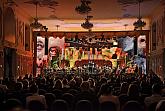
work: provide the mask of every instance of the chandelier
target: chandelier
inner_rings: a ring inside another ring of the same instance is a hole
[[[46,7],[54,10],[57,5],[58,7],[59,3],[55,0],[30,0],[23,3],[33,4],[36,4],[37,1],[37,4],[41,7]]]
[[[146,24],[146,22],[142,21],[140,17],[136,22],[133,23],[135,24],[133,24],[135,28],[135,29],[144,27]]]
[[[87,16],[87,18],[85,18],[85,22],[81,24],[81,28],[82,27],[85,29],[91,30],[89,29],[93,28],[93,24],[90,22],[88,21],[94,16]]]
[[[81,5],[77,6],[75,9],[77,13],[82,14],[86,14],[90,12],[92,10],[90,6],[88,5],[91,4],[91,1],[87,0],[81,0]]]
[[[36,18],[35,16],[34,21],[29,25],[34,29],[41,29],[42,28],[42,24],[38,22],[37,11],[38,2],[35,3],[36,7]]]
[[[142,30],[142,29],[146,24],[146,22],[142,21],[142,19],[140,11],[140,5],[142,1],[143,0],[139,0],[138,2],[139,6],[139,16],[137,21],[133,23],[133,24],[135,28],[135,30],[139,28]]]
[[[15,2],[14,0],[8,0],[5,2],[5,6],[6,5],[10,7],[14,6],[18,7],[18,6]]]
[[[38,18],[34,18],[34,21],[29,25],[34,29],[38,29],[42,28],[42,24],[38,22]]]

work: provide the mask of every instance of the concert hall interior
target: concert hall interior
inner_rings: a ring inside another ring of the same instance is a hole
[[[92,111],[165,111],[165,0],[0,0],[0,110],[5,111]]]

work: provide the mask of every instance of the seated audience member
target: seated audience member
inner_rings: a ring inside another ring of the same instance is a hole
[[[5,92],[8,90],[7,85],[2,84],[2,80],[0,80],[0,89],[4,91]]]
[[[98,109],[99,103],[97,96],[90,91],[90,86],[89,82],[85,81],[83,82],[82,83],[80,87],[81,91],[77,96],[76,94],[75,102],[78,102],[80,100],[89,100],[92,104],[94,107],[94,111],[98,111],[99,107]]]
[[[164,99],[161,95],[161,86],[158,84],[154,84],[152,87],[152,96],[148,97],[145,98],[144,102],[147,108],[152,104],[154,103],[158,103],[160,100],[164,100],[165,98]]]
[[[70,90],[71,89],[75,89],[76,87],[76,81],[73,79],[69,81]]]
[[[141,103],[142,103],[142,101],[139,94],[139,90],[137,85],[135,84],[130,84],[128,90],[127,94],[128,98],[129,101],[134,100],[132,101],[137,101]]]
[[[165,100],[162,100],[157,104],[156,109],[155,111],[165,111]]]
[[[63,86],[63,90],[64,88],[65,90],[69,89],[68,80],[65,78],[63,78],[62,82]]]
[[[104,102],[100,104],[100,111],[117,111],[117,109],[115,103],[111,102]]]
[[[123,82],[121,85],[120,90],[120,95],[125,94],[127,94],[129,85],[127,82]]]
[[[90,78],[89,77],[90,89],[92,92],[95,92],[95,87],[96,89],[95,84],[95,83],[94,79]]]
[[[93,107],[90,101],[86,100],[81,100],[77,102],[76,106],[75,111],[93,111]]]
[[[44,104],[37,100],[33,100],[29,102],[27,108],[28,110],[33,111],[46,111],[45,108]]]
[[[54,89],[59,89],[60,91],[63,87],[62,81],[59,79],[57,80],[56,80],[54,85]]]
[[[151,86],[148,82],[144,81],[141,81],[140,86],[142,95],[143,94],[150,95],[152,91],[152,87]]]
[[[113,102],[116,106],[117,107],[117,111],[121,110],[120,109],[120,104],[119,100],[117,96],[113,96],[112,93],[112,87],[111,87],[107,84],[103,84],[100,89],[101,91],[100,90],[101,93],[99,98],[99,102],[101,103],[106,102],[110,101],[108,102]]]
[[[52,93],[46,93],[45,96],[46,102],[48,107],[48,111],[49,111],[50,108],[52,104],[56,98],[56,96]]]
[[[76,77],[74,78],[76,82],[76,86],[79,87],[80,87],[81,83],[82,85],[83,79],[80,77]]]
[[[21,91],[23,89],[23,85],[22,82],[17,82],[15,85],[15,91]]]
[[[124,106],[122,111],[145,111],[141,104],[139,102],[135,101],[128,101]]]
[[[75,100],[74,102],[75,98],[72,94],[68,93],[65,93],[62,95],[62,99],[66,101],[68,103],[69,109],[68,107],[69,111],[72,111],[73,109],[74,104]]]
[[[21,102],[19,100],[15,99],[11,99],[7,100],[4,104],[4,106],[3,110],[6,111],[23,111],[23,107]],[[2,109],[1,108],[1,110],[2,110]]]
[[[51,111],[68,111],[68,103],[66,101],[62,100],[55,100],[52,105],[51,107]]]
[[[45,107],[46,108],[47,107],[46,102],[45,96],[41,95],[38,94],[38,89],[37,85],[33,84],[30,86],[30,93],[32,93],[32,96],[30,96],[26,97],[26,106],[27,104],[27,107],[31,100],[32,101],[38,101],[42,103]]]
[[[23,89],[26,90],[30,89],[29,88],[29,81],[25,79],[25,80],[22,81],[23,85]]]
[[[121,83],[120,89],[120,93],[118,97],[119,97],[120,104],[121,108],[128,100],[127,91],[128,93],[129,84],[126,82],[122,82],[124,83]]]
[[[80,88],[82,92],[86,91],[90,91],[90,86],[89,82],[86,81],[82,83],[80,87]]]

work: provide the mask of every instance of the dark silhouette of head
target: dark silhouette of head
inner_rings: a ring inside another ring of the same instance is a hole
[[[127,94],[128,96],[133,97],[138,97],[139,95],[139,91],[138,86],[134,84],[130,84],[129,87]]]
[[[43,103],[39,101],[35,100],[33,100],[29,102],[27,106],[27,108],[31,111],[40,111],[45,110],[45,107]]]
[[[86,100],[82,100],[78,101],[78,103],[76,105],[75,111],[93,111],[92,104],[90,101]]]
[[[161,94],[161,88],[160,84],[156,83],[158,84],[153,84],[152,89],[152,93],[155,94]]]
[[[112,87],[107,84],[103,84],[100,89],[99,94],[100,95],[108,95],[112,93]]]
[[[59,79],[55,81],[54,88],[58,89],[62,89],[63,87],[62,81]]]
[[[121,85],[120,89],[120,93],[123,94],[127,94],[129,85],[127,82],[123,82]]]
[[[156,109],[155,111],[165,111],[165,100],[162,100],[157,104]]]
[[[32,84],[30,87],[30,92],[34,94],[34,93],[38,93],[38,86],[36,84]]]
[[[22,111],[22,108],[23,110],[22,104],[19,100],[15,99],[11,99],[7,100],[4,104],[4,111]]]
[[[104,102],[100,104],[100,111],[117,111],[117,109],[115,103],[111,102]]]
[[[62,100],[55,100],[52,105],[51,110],[52,111],[68,111],[68,103],[66,101]]]
[[[89,82],[85,81],[83,82],[82,83],[80,87],[82,92],[83,91],[89,91],[90,87],[90,86]]]
[[[141,104],[136,101],[128,101],[124,106],[122,111],[144,111],[144,109]]]

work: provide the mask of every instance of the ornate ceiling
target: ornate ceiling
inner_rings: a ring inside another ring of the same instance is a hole
[[[136,19],[138,16],[138,5],[134,3],[124,4],[124,5],[120,2],[121,0],[91,0],[92,2],[90,6],[91,6],[92,10],[91,14],[94,18],[90,22],[94,23],[94,27],[92,30],[96,31],[103,30],[107,31],[110,30],[114,31],[119,30],[134,30],[133,23]],[[75,7],[80,4],[80,0],[40,0],[43,1],[56,1],[57,3],[53,2],[54,6],[47,3],[47,7],[43,6],[38,8],[38,16],[40,20],[39,20],[42,24],[47,26],[48,27],[50,31],[56,31],[56,24],[60,25],[59,30],[62,31],[84,31],[81,26],[81,23],[83,23],[86,16],[78,14],[75,10]],[[160,0],[144,0],[144,1],[141,6],[141,14],[145,19],[148,24],[149,22],[149,18],[152,13],[153,10],[160,5]],[[14,0],[20,9],[24,10],[31,18],[35,16],[35,6],[27,3],[24,3],[29,1],[31,0]],[[145,29],[149,29],[149,25],[146,25],[147,26],[143,28]],[[124,1],[128,2],[129,0],[123,0]],[[132,1],[137,1],[135,0],[131,0]]]

